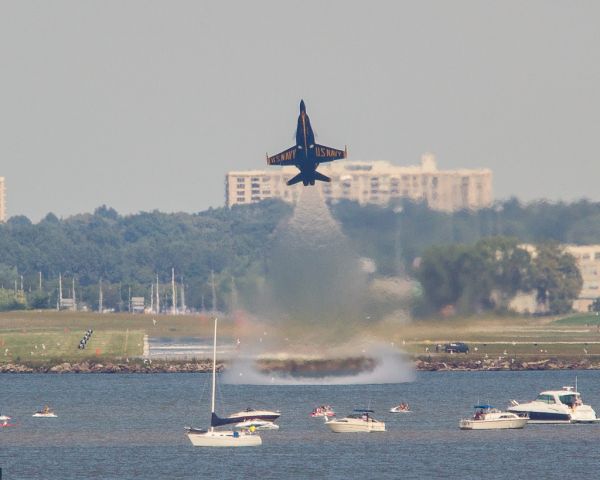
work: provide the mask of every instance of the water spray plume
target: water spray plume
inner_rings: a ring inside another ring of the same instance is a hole
[[[291,218],[279,225],[274,233],[268,263],[264,297],[261,301],[258,316],[260,320],[254,329],[259,335],[244,346],[243,356],[234,362],[226,376],[229,383],[309,384],[388,383],[410,381],[413,371],[399,352],[370,339],[369,327],[376,321],[373,306],[368,278],[377,268],[372,260],[359,257],[333,217],[317,189],[303,188]],[[282,363],[294,366],[295,374],[273,367]],[[331,370],[320,367],[330,364]]]

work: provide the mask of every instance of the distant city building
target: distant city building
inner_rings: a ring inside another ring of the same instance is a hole
[[[416,201],[425,201],[431,209],[450,212],[466,209],[472,210],[490,207],[493,201],[492,188],[492,170],[485,169],[438,170],[434,154],[424,154],[421,159],[421,164],[413,166],[397,166],[385,161],[339,161],[321,164],[318,170],[332,179],[331,183],[318,183],[313,187],[306,187],[301,184],[287,186],[286,181],[296,175],[298,171],[295,167],[272,167],[267,170],[233,171],[226,174],[226,205],[230,207],[237,204],[249,204],[270,198],[279,198],[292,203],[296,202],[302,188],[319,188],[325,199],[334,201],[344,199],[356,201],[362,204],[377,204],[384,205],[393,199],[404,198]]]
[[[5,222],[6,220],[6,200],[5,185],[5,181],[4,177],[0,177],[0,222]]]

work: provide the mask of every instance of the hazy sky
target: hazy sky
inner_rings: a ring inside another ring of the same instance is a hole
[[[360,1],[58,1],[1,1],[0,9],[0,176],[6,176],[9,215],[26,214],[36,221],[50,211],[62,217],[106,204],[125,214],[142,210],[197,211],[224,204],[224,175],[227,170],[265,168],[264,152],[275,153],[293,144],[299,101],[303,97],[319,142],[334,146],[348,145],[351,160],[388,160],[399,165],[416,164],[424,151],[435,152],[439,168],[488,167],[494,171],[495,198],[600,199],[599,178],[600,106],[600,3],[596,1]]]

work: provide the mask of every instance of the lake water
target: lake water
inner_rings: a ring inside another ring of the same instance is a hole
[[[286,478],[367,479],[474,478],[497,479],[522,478],[599,478],[600,425],[528,425],[524,430],[476,432],[458,430],[458,419],[471,413],[471,406],[483,401],[504,408],[510,399],[530,400],[540,391],[574,384],[576,373],[584,401],[600,411],[600,371],[550,371],[542,372],[418,372],[415,382],[391,385],[283,386],[257,386],[221,385],[218,413],[228,414],[248,406],[281,409],[280,431],[262,433],[263,447],[239,449],[203,449],[192,447],[183,430],[184,425],[206,426],[209,415],[209,374],[98,375],[0,375],[0,408],[17,423],[17,427],[0,429],[0,463],[4,480],[23,479],[197,479]],[[387,433],[355,434],[331,434],[321,419],[308,417],[313,407],[329,403],[342,415],[357,407],[372,407],[376,417],[386,421]],[[31,418],[31,414],[46,403],[52,406],[60,417],[54,419]],[[393,415],[386,411],[401,401],[409,401],[414,413]]]

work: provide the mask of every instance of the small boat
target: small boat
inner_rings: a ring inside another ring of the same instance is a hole
[[[336,415],[334,411],[330,405],[324,405],[314,408],[310,415],[312,417],[333,417]]]
[[[11,417],[4,415],[0,415],[0,428],[9,427],[13,427],[17,425],[13,424],[9,423],[9,422],[11,419]]]
[[[463,430],[478,430],[501,429],[521,429],[525,427],[528,421],[526,416],[519,416],[514,413],[501,411],[489,405],[475,405],[475,412],[471,418],[465,419],[461,419],[459,423],[459,428]]]
[[[33,417],[50,418],[56,418],[57,416],[55,412],[54,412],[46,405],[42,410],[38,411],[32,415]]]
[[[541,392],[533,401],[522,403],[512,400],[510,405],[507,411],[519,414],[527,414],[529,417],[529,423],[545,423],[550,424],[559,423],[596,423],[600,421],[592,407],[583,403],[580,394],[571,386],[565,386],[560,390],[550,390]]]
[[[339,433],[362,432],[385,432],[385,423],[374,418],[370,414],[375,412],[372,410],[360,409],[356,409],[346,417],[341,419],[335,419],[329,420],[326,418],[325,424],[330,428],[332,432]]]
[[[213,352],[212,390],[211,407],[211,417],[210,428],[207,430],[190,427],[186,427],[187,435],[193,446],[202,447],[237,447],[258,446],[262,445],[262,441],[261,437],[253,432],[253,428],[246,430],[237,431],[229,430],[215,430],[215,427],[231,424],[239,423],[239,420],[235,419],[220,418],[216,415],[215,410],[216,374],[216,351],[217,329],[217,320],[215,317],[214,328]]]
[[[249,420],[260,420],[273,421],[279,418],[281,414],[279,411],[261,410],[249,407],[245,409],[245,410],[231,414],[227,419],[237,419],[238,422]]]
[[[409,404],[403,402],[396,406],[391,408],[389,411],[391,413],[410,413],[411,411]]]
[[[273,422],[264,420],[257,419],[248,420],[235,424],[234,427],[235,429],[244,430],[277,430],[281,427]]]

